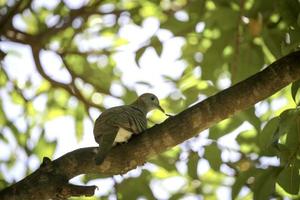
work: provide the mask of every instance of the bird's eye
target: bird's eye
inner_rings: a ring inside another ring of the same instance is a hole
[[[153,96],[151,96],[151,100],[154,101],[155,99],[155,97]]]

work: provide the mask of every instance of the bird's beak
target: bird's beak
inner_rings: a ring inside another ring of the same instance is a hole
[[[159,105],[157,105],[157,108],[164,113],[165,113],[164,109]]]
[[[174,117],[172,115],[165,113],[164,109],[159,105],[156,107],[161,111],[167,116],[170,117]]]

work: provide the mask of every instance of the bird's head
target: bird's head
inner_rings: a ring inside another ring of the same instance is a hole
[[[149,93],[145,93],[141,95],[138,99],[139,100],[143,103],[146,108],[147,112],[152,111],[150,110],[158,109],[164,113],[165,113],[165,112],[162,107],[161,108],[158,98],[153,94]]]

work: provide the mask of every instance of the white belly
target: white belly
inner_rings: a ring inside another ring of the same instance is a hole
[[[122,128],[120,128],[115,139],[114,143],[127,142],[130,138],[133,133],[126,130]]]

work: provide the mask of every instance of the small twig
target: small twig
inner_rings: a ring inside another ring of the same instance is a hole
[[[66,198],[74,196],[93,196],[96,188],[98,187],[96,186],[82,186],[70,184],[67,184],[62,187],[59,195],[57,195],[61,198]]]
[[[237,67],[239,63],[240,50],[241,36],[241,32],[240,27],[241,29],[241,23],[244,10],[244,6],[245,0],[240,0],[240,4],[239,5],[240,9],[238,18],[237,23],[237,27],[235,39],[235,51],[234,60],[232,66],[232,81],[234,82],[236,77],[237,69]]]
[[[77,99],[84,103],[86,105],[90,107],[95,107],[101,110],[105,109],[101,106],[92,102],[87,100],[81,93],[77,87],[76,88],[75,84],[65,84],[57,81],[53,79],[49,76],[47,75],[42,66],[39,59],[39,49],[35,48],[32,48],[32,53],[35,63],[36,68],[40,75],[48,81],[55,87],[62,88],[67,91],[67,92],[73,96],[77,97]]]

